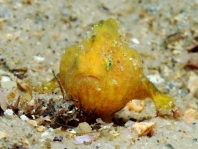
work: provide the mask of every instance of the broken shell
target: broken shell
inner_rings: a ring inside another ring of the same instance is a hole
[[[97,138],[95,136],[91,134],[87,134],[87,135],[80,136],[76,136],[75,139],[75,144],[82,144],[91,142],[95,140]]]
[[[144,136],[145,136],[150,133],[151,133],[153,128],[155,127],[156,123],[157,122],[136,122],[132,127],[132,129],[136,131],[139,137]]]

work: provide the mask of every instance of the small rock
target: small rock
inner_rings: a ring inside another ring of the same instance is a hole
[[[80,134],[83,133],[89,133],[93,130],[92,129],[88,123],[84,122],[80,123],[79,122],[78,128],[77,126],[76,132]]]
[[[11,119],[13,117],[13,113],[12,109],[8,109],[4,112],[4,116],[9,119]]]
[[[28,121],[30,119],[24,115],[21,115],[20,117],[22,121]]]
[[[34,60],[38,62],[41,62],[45,60],[45,58],[40,56],[34,56]]]
[[[37,129],[38,132],[44,132],[45,128],[44,126],[39,126]]]
[[[50,133],[48,132],[43,132],[41,135],[42,138],[45,139],[53,139]]]

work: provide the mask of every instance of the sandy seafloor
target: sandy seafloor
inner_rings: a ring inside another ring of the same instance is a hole
[[[0,96],[1,100],[16,87],[16,73],[8,71],[16,69],[22,73],[20,76],[22,82],[27,82],[29,86],[33,86],[38,82],[47,81],[54,77],[51,72],[53,69],[57,74],[59,70],[59,62],[62,54],[67,46],[80,42],[93,25],[100,20],[112,17],[120,21],[123,32],[130,41],[130,46],[135,48],[140,54],[144,64],[145,74],[155,81],[157,87],[161,90],[175,99],[180,115],[177,119],[166,117],[156,117],[155,110],[153,104],[148,104],[144,110],[145,114],[130,112],[126,108],[118,114],[126,120],[130,118],[146,117],[145,121],[156,122],[152,136],[137,137],[137,133],[131,130],[131,126],[134,122],[130,121],[124,126],[105,126],[109,124],[101,124],[107,129],[100,131],[93,131],[91,132],[97,139],[91,143],[79,145],[75,145],[75,135],[71,132],[47,127],[43,127],[43,132],[38,132],[39,125],[30,124],[25,120],[20,119],[17,115],[2,115],[0,118],[0,148],[15,148],[42,149],[46,148],[59,149],[75,149],[79,148],[104,149],[123,149],[127,148],[138,149],[185,149],[189,148],[194,149],[198,148],[198,109],[197,105],[198,101],[198,74],[197,69],[185,69],[184,67],[193,54],[197,58],[197,52],[188,53],[187,49],[196,45],[197,41],[195,39],[198,35],[198,0],[177,0],[173,1],[169,0],[149,0],[145,1],[141,0],[114,0],[110,1],[100,0],[97,1],[85,0],[0,0],[0,70],[1,92]],[[54,136],[61,136],[63,141],[53,141]],[[44,99],[48,100],[52,95],[44,95]],[[20,69],[25,70],[25,74]]]

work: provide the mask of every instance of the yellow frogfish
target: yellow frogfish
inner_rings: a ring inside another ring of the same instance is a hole
[[[111,121],[113,114],[123,108],[127,103],[133,99],[144,99],[148,97],[152,99],[159,114],[167,114],[174,106],[174,99],[160,92],[153,83],[148,80],[143,73],[142,61],[137,51],[129,46],[124,38],[121,34],[121,30],[117,21],[111,18],[109,19],[99,21],[93,28],[87,37],[80,43],[67,48],[61,59],[60,66],[60,81],[67,94],[70,94],[75,101],[75,105],[78,107],[83,107],[84,112],[94,112],[95,116],[101,118],[105,121]]]

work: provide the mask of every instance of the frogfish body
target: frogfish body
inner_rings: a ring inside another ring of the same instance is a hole
[[[74,100],[76,100],[75,105],[79,107],[81,106],[85,112],[93,112],[97,117],[101,117],[105,121],[110,121],[115,112],[123,108],[127,103],[133,99],[142,99],[149,97],[153,100],[157,111],[162,114],[166,114],[173,107],[174,103],[172,98],[167,96],[162,93],[147,79],[143,73],[142,61],[138,52],[134,49],[130,48],[126,41],[122,35],[117,21],[111,18],[105,21],[99,21],[93,28],[88,36],[80,43],[67,48],[61,59],[60,66],[60,81],[66,92],[71,95]]]

